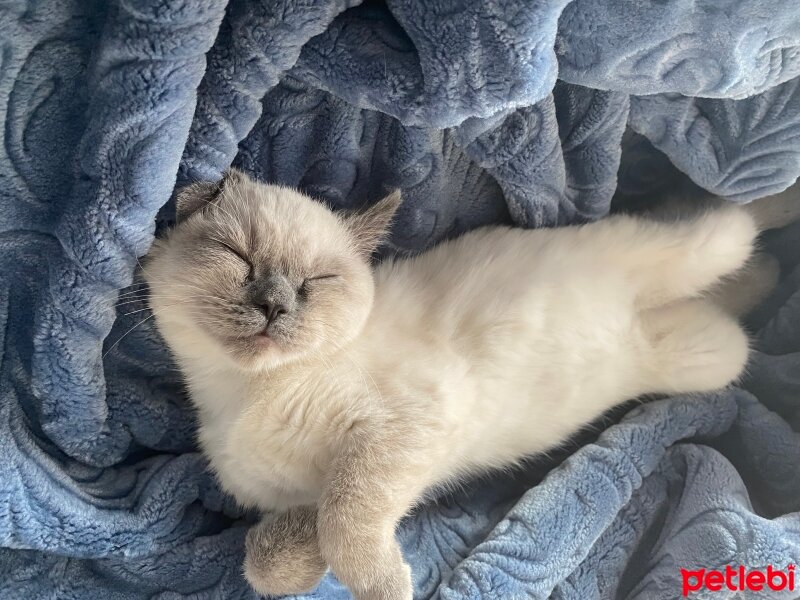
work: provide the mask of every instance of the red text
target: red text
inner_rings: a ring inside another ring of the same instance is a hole
[[[795,565],[790,565],[784,570],[774,569],[771,565],[763,569],[755,569],[749,570],[740,565],[737,570],[728,564],[724,571],[700,569],[696,570],[681,569],[682,583],[682,594],[685,598],[691,593],[701,590],[718,591],[725,589],[731,591],[761,591],[765,589],[776,591],[795,591]]]

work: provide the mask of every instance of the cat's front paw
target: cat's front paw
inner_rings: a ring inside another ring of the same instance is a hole
[[[350,589],[355,600],[413,600],[413,588],[410,567],[404,562],[394,564],[389,571],[376,578],[372,578],[368,585],[360,588],[355,585]]]
[[[386,528],[385,536],[380,534],[380,528],[376,528],[377,536],[363,535],[364,531],[358,532],[339,529],[342,533],[327,531],[320,536],[322,552],[335,576],[350,590],[355,600],[413,600],[413,591],[411,569],[402,556],[399,545],[393,538],[393,530]]]
[[[257,593],[267,596],[293,595],[309,592],[317,586],[327,570],[327,565],[320,553],[316,532],[316,511],[306,507],[292,509],[274,520],[264,520],[249,530],[246,539],[246,554],[244,564],[244,574],[247,581]]]

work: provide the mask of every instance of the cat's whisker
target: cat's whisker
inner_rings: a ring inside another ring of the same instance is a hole
[[[178,287],[190,289],[195,289],[201,291],[206,291],[196,285],[177,282],[169,282],[153,279],[150,282],[174,287]],[[118,294],[118,299],[141,295],[150,295],[150,287],[148,283],[148,287],[143,289],[139,289],[124,293]]]
[[[156,313],[153,313],[127,331],[110,346],[102,356],[101,359],[105,359],[112,350],[126,337],[136,329],[144,323],[156,316]]]
[[[149,282],[143,282],[139,284],[130,285],[126,287],[119,290],[119,294],[120,296],[129,294],[134,293],[138,293],[147,290],[149,287]]]
[[[186,299],[191,300],[202,300],[208,302],[222,301],[222,299],[217,296],[206,294],[195,294],[188,297],[175,295],[149,295],[145,297],[131,299],[116,303],[115,306],[119,307],[130,304],[149,302],[152,300],[165,300],[165,301]]]
[[[143,287],[135,290],[131,290],[117,294],[117,299],[122,299],[128,297],[139,295],[146,294],[148,293],[149,289],[148,287]]]
[[[148,316],[128,330],[111,345],[104,353],[100,359],[105,359],[108,354],[126,337],[140,326],[154,317],[182,303],[177,303],[172,305],[166,306],[154,311]],[[185,303],[193,299],[185,299]],[[130,314],[141,311],[132,311]],[[150,310],[149,306],[148,308],[141,310]]]
[[[123,302],[130,302],[141,301],[153,298],[175,297],[179,297],[179,295],[175,293],[158,293],[160,294],[152,293],[147,293],[136,296],[130,296],[121,299],[115,304],[119,304]]]
[[[168,309],[173,308],[182,304],[186,304],[186,303],[194,301],[193,297],[188,299],[185,299],[163,308],[162,311]],[[127,316],[141,312],[153,310],[149,306],[144,308],[128,312],[122,316]]]

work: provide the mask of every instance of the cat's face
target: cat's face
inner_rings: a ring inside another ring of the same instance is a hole
[[[232,170],[220,184],[196,184],[183,190],[177,201],[178,224],[165,239],[156,242],[144,267],[151,292],[150,302],[160,329],[171,346],[182,344],[192,350],[219,354],[246,370],[266,369],[304,356],[331,353],[353,339],[360,331],[370,311],[374,290],[369,260],[399,204],[399,194],[394,194],[367,210],[347,216],[337,215],[321,204],[293,190],[257,183]]]

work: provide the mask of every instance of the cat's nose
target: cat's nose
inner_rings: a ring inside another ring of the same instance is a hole
[[[259,307],[263,312],[267,320],[267,327],[282,315],[287,313],[287,309],[283,304],[266,301],[259,303]]]

